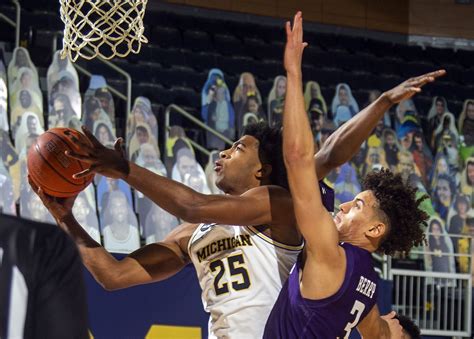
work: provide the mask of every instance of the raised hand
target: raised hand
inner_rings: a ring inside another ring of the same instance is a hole
[[[433,72],[427,73],[420,76],[411,78],[407,80],[383,94],[389,101],[393,104],[399,103],[400,101],[408,99],[420,92],[422,87],[428,83],[435,81],[435,79],[446,74],[446,70],[438,70]]]
[[[83,126],[82,129],[91,144],[84,143],[79,141],[81,149],[81,154],[69,151],[65,154],[70,157],[81,161],[90,165],[90,168],[78,173],[74,175],[74,178],[81,178],[93,173],[98,173],[104,176],[116,179],[124,179],[128,176],[130,169],[128,161],[125,158],[124,153],[122,150],[123,138],[118,138],[114,144],[114,149],[110,149],[102,145],[88,129]]]
[[[306,42],[303,42],[303,23],[302,14],[300,11],[295,14],[292,29],[289,20],[286,24],[286,30],[287,40],[285,48],[284,57],[284,64],[285,68],[288,73],[301,73],[301,65],[303,52],[304,48],[308,45]]]
[[[399,321],[396,317],[396,313],[397,312],[393,311],[381,317],[382,320],[386,321],[390,332],[390,339],[399,339],[403,338],[403,329],[399,322]]]
[[[62,220],[67,216],[72,215],[72,209],[77,195],[72,197],[64,198],[58,198],[50,196],[43,192],[41,188],[34,183],[28,175],[28,180],[30,185],[33,190],[40,198],[45,206],[51,214],[58,222]]]

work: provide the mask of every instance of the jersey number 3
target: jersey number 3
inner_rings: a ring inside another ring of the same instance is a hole
[[[350,338],[349,337],[349,336],[353,328],[358,325],[358,323],[363,312],[365,308],[365,304],[357,300],[356,300],[350,313],[353,315],[355,314],[355,318],[353,322],[347,323],[346,327],[344,328],[345,334],[344,339]]]
[[[222,283],[220,282],[223,277],[225,273],[226,269],[225,261],[227,261],[227,265],[230,275],[237,278],[236,280],[232,280],[231,283],[233,290],[238,291],[246,289],[250,287],[250,280],[248,272],[245,266],[245,262],[242,254],[230,256],[222,260],[216,260],[210,263],[210,268],[212,272],[217,272],[216,276],[214,280],[214,285],[215,291],[217,296],[229,292],[229,287],[227,282]]]

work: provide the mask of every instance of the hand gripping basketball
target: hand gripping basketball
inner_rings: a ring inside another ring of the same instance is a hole
[[[70,157],[81,161],[90,165],[88,169],[74,174],[73,177],[77,179],[90,175],[92,173],[97,173],[110,178],[119,179],[126,179],[130,171],[129,163],[125,158],[124,153],[122,149],[123,139],[119,137],[115,142],[114,149],[110,149],[102,145],[88,129],[84,126],[82,126],[83,132],[90,143],[80,141],[81,154],[73,151],[67,151],[65,154]]]

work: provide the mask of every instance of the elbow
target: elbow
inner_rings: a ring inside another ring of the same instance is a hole
[[[104,290],[109,291],[115,291],[128,287],[120,283],[118,280],[114,279],[109,279],[111,280],[101,281],[97,280],[97,281],[101,286]]]
[[[301,166],[301,164],[309,162],[313,163],[314,149],[314,145],[312,148],[298,145],[293,145],[289,146],[285,146],[284,151],[284,161],[287,167],[297,166]]]
[[[341,152],[341,148],[336,145],[336,140],[333,138],[329,138],[325,143],[322,148],[318,151],[317,156],[319,158],[322,165],[327,168],[335,168],[342,165],[349,160],[344,157],[343,152]]]
[[[204,219],[202,211],[203,211],[203,206],[204,205],[199,202],[195,202],[191,204],[189,204],[185,207],[181,208],[181,212],[178,216],[184,221],[190,223],[198,223],[207,222]]]
[[[99,285],[101,285],[103,289],[110,292],[118,290],[122,288],[114,284],[106,283],[102,283]]]

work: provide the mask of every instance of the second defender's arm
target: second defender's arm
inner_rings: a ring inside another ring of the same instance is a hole
[[[368,138],[375,127],[386,111],[395,104],[399,102],[410,98],[417,93],[421,91],[421,87],[446,73],[444,70],[437,70],[426,74],[409,79],[395,87],[385,92],[376,100],[353,117],[334,132],[326,141],[319,152],[314,156],[316,171],[319,178],[323,178],[334,168],[343,164],[351,159],[357,152],[364,141]]]

